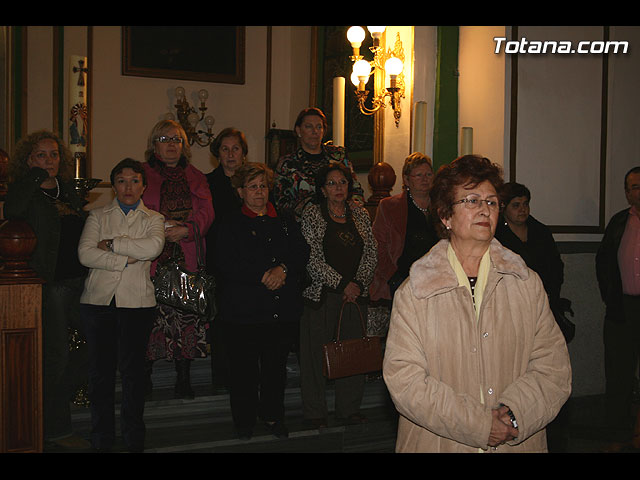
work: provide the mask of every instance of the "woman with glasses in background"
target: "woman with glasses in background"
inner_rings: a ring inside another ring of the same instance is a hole
[[[197,247],[202,252],[206,251],[204,238],[214,218],[214,212],[210,191],[205,175],[190,163],[191,152],[186,133],[178,122],[165,119],[156,124],[149,135],[144,165],[147,187],[142,198],[147,207],[165,216],[165,246],[159,257],[152,263],[151,274],[153,278],[158,264],[175,257],[190,271],[197,271]],[[149,381],[147,394],[151,393],[150,375],[152,362],[159,359],[174,361],[177,374],[174,397],[192,399],[194,394],[190,381],[190,367],[193,359],[207,357],[206,319],[194,314],[185,312],[166,305],[158,304],[156,317],[147,352]],[[196,247],[196,233],[198,229],[200,245]]]
[[[501,245],[494,237],[499,215],[499,191],[503,183],[501,168],[480,156],[466,155],[441,168],[436,175],[430,194],[434,223],[442,240],[411,267],[409,279],[396,291],[386,345],[383,372],[392,399],[400,414],[396,450],[402,452],[542,452],[548,451],[545,427],[558,413],[571,392],[571,367],[566,343],[550,309],[542,282],[536,273],[528,268],[521,258]]]
[[[301,281],[309,254],[309,247],[302,236],[297,222],[289,218],[282,218],[269,200],[269,191],[273,184],[273,172],[264,164],[248,162],[238,168],[232,178],[233,186],[242,202],[241,209],[225,217],[218,228],[215,254],[219,288],[218,292],[220,309],[217,320],[224,323],[225,341],[229,358],[229,380],[232,417],[239,438],[246,440],[253,436],[258,417],[262,420],[269,432],[279,438],[288,437],[288,431],[285,422],[284,396],[286,384],[286,366],[289,352],[298,330],[297,326],[302,310]]]
[[[408,276],[412,263],[424,255],[439,239],[429,214],[430,203],[429,194],[433,179],[431,159],[422,153],[416,152],[407,157],[402,170],[403,188],[402,193],[380,200],[373,226],[373,231],[378,243],[378,263],[370,290],[371,300],[390,304],[396,289]]]
[[[315,179],[317,203],[310,204],[302,214],[302,232],[311,248],[310,259],[307,269],[312,283],[303,290],[305,306],[300,326],[300,370],[303,413],[306,421],[314,428],[328,427],[328,413],[326,397],[326,382],[322,369],[322,345],[331,341],[334,336],[342,305],[345,301],[362,303],[361,311],[366,314],[366,300],[377,262],[376,241],[374,237],[368,212],[363,208],[352,208],[349,201],[353,190],[353,178],[349,169],[341,163],[333,162],[319,170]],[[340,423],[357,424],[367,422],[360,411],[365,382],[365,375],[356,375],[335,380],[335,416]],[[341,328],[341,339],[360,338],[363,334],[359,313],[355,305],[345,305]]]

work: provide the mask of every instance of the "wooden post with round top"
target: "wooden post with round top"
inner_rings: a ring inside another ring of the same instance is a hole
[[[37,240],[33,231],[26,222],[0,219],[0,453],[33,452],[43,452],[42,395],[42,281],[28,265],[28,261],[35,248]]]
[[[368,175],[369,183],[372,189],[372,194],[367,201],[365,205],[370,215],[372,221],[374,220],[378,204],[382,198],[389,197],[396,180],[396,175],[394,169],[390,164],[383,162],[379,162],[371,168]]]

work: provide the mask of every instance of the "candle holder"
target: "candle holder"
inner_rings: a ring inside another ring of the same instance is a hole
[[[91,178],[93,179],[79,178],[74,179],[75,184],[75,188],[77,192],[80,197],[86,200],[89,191],[95,188],[103,179],[99,179]]]

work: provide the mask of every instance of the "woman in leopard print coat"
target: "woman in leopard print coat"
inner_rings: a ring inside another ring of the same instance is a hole
[[[343,164],[333,162],[319,171],[315,184],[320,187],[316,192],[318,203],[308,205],[302,216],[302,232],[311,248],[310,258],[307,268],[311,282],[303,291],[305,306],[300,326],[300,352],[301,386],[304,417],[315,427],[320,428],[328,424],[325,392],[326,382],[322,372],[322,345],[331,341],[334,337],[338,319],[344,301],[355,302],[364,305],[359,309],[366,316],[366,300],[377,262],[377,246],[368,212],[363,208],[351,208],[349,200],[353,182],[350,172]],[[335,412],[338,420],[348,423],[361,423],[366,420],[359,411],[364,389],[365,375],[357,375],[335,380]],[[359,312],[355,305],[348,303],[343,310],[340,339],[357,338],[363,335]]]

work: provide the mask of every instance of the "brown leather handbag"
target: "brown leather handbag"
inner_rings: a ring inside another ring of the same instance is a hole
[[[345,301],[342,305],[336,331],[336,340],[323,345],[323,375],[329,379],[340,378],[382,370],[383,357],[381,341],[380,337],[371,337],[367,336],[365,324],[360,307],[357,303]],[[343,312],[347,303],[353,303],[358,310],[363,334],[361,338],[340,340],[340,331]]]

